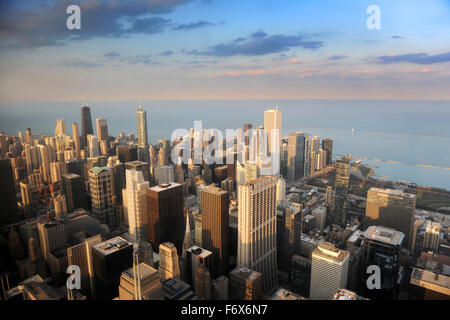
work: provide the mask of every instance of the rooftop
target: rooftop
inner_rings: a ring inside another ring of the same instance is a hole
[[[313,253],[317,253],[323,256],[326,256],[331,258],[335,260],[339,260],[342,261],[346,259],[349,255],[349,251],[341,250],[335,247],[332,243],[326,242],[320,242],[317,246]]]
[[[425,270],[417,268],[414,268],[411,275],[411,281],[410,279],[411,284],[418,286],[450,296],[450,277],[432,272],[432,271]]]
[[[144,279],[148,278],[153,275],[157,274],[158,276],[158,271],[145,263],[139,263],[138,266],[139,271],[140,279]],[[123,275],[127,276],[128,278],[133,280],[134,278],[134,267],[132,267],[123,272]]]
[[[402,242],[404,238],[404,234],[394,229],[389,228],[381,226],[370,226],[364,233],[364,237],[367,239],[373,240],[393,245],[401,245]]]
[[[95,167],[90,170],[90,172],[97,174],[103,172],[103,171],[107,171],[111,170],[107,167],[106,166],[102,167]]]
[[[161,184],[150,188],[150,190],[158,192],[166,190],[177,187],[181,186],[181,184],[173,182],[172,182],[165,184]]]
[[[367,299],[357,295],[357,294],[351,291],[344,289],[338,289],[334,296],[332,300],[367,300]]]
[[[95,244],[92,248],[96,250],[104,255],[108,255],[120,250],[124,248],[132,245],[132,244],[121,237],[119,236],[113,238],[96,245]]]
[[[375,192],[390,195],[404,197],[410,198],[414,198],[416,197],[414,194],[406,193],[404,191],[397,189],[388,189],[376,188],[372,188],[368,191],[371,192]]]

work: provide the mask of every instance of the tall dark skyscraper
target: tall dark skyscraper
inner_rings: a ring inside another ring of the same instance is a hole
[[[351,156],[349,155],[336,160],[336,172],[334,190],[335,192],[332,219],[332,223],[341,226],[345,226],[346,220],[347,201],[349,185],[350,176]]]
[[[322,140],[322,149],[326,151],[326,165],[328,165],[331,163],[332,159],[333,140],[329,138],[326,138]]]
[[[176,247],[179,253],[181,254],[185,228],[184,209],[184,194],[183,185],[174,182],[167,184],[163,184],[147,189],[147,196],[148,223],[149,239],[155,249],[159,247],[160,244],[167,241],[173,243]]]
[[[288,180],[292,182],[303,176],[304,171],[305,155],[305,134],[300,132],[296,132],[294,133],[290,133],[288,140],[288,163],[287,174]]]
[[[227,273],[228,269],[228,261],[229,209],[229,196],[228,192],[216,187],[209,186],[201,191],[202,234],[202,247],[207,250],[213,252],[213,262],[210,270],[214,279]]]
[[[0,159],[0,219],[0,226],[2,226],[15,221],[17,217],[17,204],[13,172],[10,159]]]
[[[63,193],[66,197],[67,205],[68,212],[73,212],[74,209],[83,208],[87,208],[86,201],[85,189],[80,176],[76,174],[63,174],[62,177],[62,181]]]
[[[92,134],[93,134],[93,130],[92,123],[90,108],[87,106],[82,106],[81,111],[81,142],[83,147],[87,146],[87,135]]]

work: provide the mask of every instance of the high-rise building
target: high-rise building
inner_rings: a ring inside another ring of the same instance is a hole
[[[202,299],[209,300],[211,299],[212,289],[211,275],[208,269],[204,264],[200,264],[197,268],[195,275],[195,283],[194,287],[196,296]]]
[[[277,215],[276,204],[276,191],[277,179],[273,176],[264,176],[239,187],[238,245],[237,266],[243,266],[262,273],[263,277],[263,291],[264,295],[268,294],[275,290],[277,286],[277,251],[276,219]]]
[[[150,158],[148,142],[147,123],[147,114],[140,105],[136,113],[137,123],[138,146],[138,160],[146,162],[150,162]]]
[[[66,197],[64,195],[60,194],[57,194],[59,195],[53,197],[53,202],[55,214],[56,219],[60,220],[67,216],[68,212],[67,207]]]
[[[263,285],[262,274],[258,272],[245,267],[238,267],[231,271],[230,274],[229,285],[230,283],[230,299],[235,300],[259,300],[263,298]]]
[[[133,244],[118,236],[113,238],[92,246],[91,250],[92,254],[92,262],[95,278],[95,293],[96,299],[101,299],[110,300],[118,296],[118,290],[122,273],[133,266]]]
[[[405,235],[405,239],[403,243],[403,247],[410,248],[413,228],[416,204],[416,196],[413,194],[406,193],[400,190],[372,188],[367,193],[366,213],[367,225],[371,226],[378,225],[394,229],[401,232]]]
[[[393,297],[393,293],[397,286],[397,282],[399,274],[399,257],[402,243],[404,239],[404,233],[382,226],[371,226],[362,234],[362,239],[361,246],[363,250],[363,257],[362,262],[363,266],[362,270],[367,271],[369,266],[375,265],[380,268],[380,281],[381,288],[378,290],[366,290],[366,296],[370,298],[377,296],[386,298]],[[372,274],[364,272],[361,278],[361,288],[367,288],[366,282],[368,277]]]
[[[32,215],[32,194],[31,185],[28,183],[24,182],[20,182],[20,186],[22,201],[22,203],[24,207],[24,214],[26,218],[30,218]]]
[[[62,184],[63,194],[65,195],[67,203],[67,208],[68,212],[72,212],[76,209],[81,208],[87,209],[86,202],[86,195],[85,188],[80,176],[72,173],[62,175]]]
[[[87,144],[89,152],[89,157],[96,157],[100,156],[100,148],[99,141],[95,135],[91,134],[90,133],[87,137]]]
[[[304,175],[305,150],[305,134],[301,132],[297,132],[293,133],[290,133],[288,140],[288,148],[287,171],[287,176],[289,181],[293,182]]]
[[[135,161],[133,161],[125,163],[125,168],[128,170],[140,171],[142,174],[145,181],[150,181],[150,169],[149,164],[150,163],[137,160]]]
[[[94,273],[92,259],[92,252],[91,250],[92,246],[102,243],[102,238],[100,234],[98,234],[91,237],[86,238],[82,241],[67,248],[68,265],[77,265],[80,269],[81,283],[81,287],[80,291],[86,296],[95,297]]]
[[[66,127],[64,119],[57,119],[57,125],[55,131],[55,136],[61,135],[65,135],[66,133]]]
[[[288,272],[291,264],[292,256],[296,254],[300,254],[301,237],[302,229],[302,214],[300,208],[294,206],[290,206],[285,209],[284,218],[284,225],[283,240],[281,244],[283,253],[283,259],[282,264],[285,269],[282,269]]]
[[[119,300],[137,300],[139,296],[143,300],[163,300],[163,291],[158,271],[145,263],[140,263],[135,267],[133,267],[123,272],[120,280],[119,293]],[[135,269],[138,268],[139,280],[135,276]]]
[[[282,112],[277,108],[279,107],[274,107],[264,112],[264,128],[267,132],[268,142],[268,153],[275,153],[279,154],[281,149],[282,122]],[[272,145],[272,130],[278,130],[278,135],[279,139],[276,151]]]
[[[81,141],[82,147],[87,146],[87,137],[89,134],[93,134],[93,129],[92,125],[91,112],[89,107],[87,106],[82,106],[81,109]]]
[[[75,155],[79,160],[80,156],[81,144],[79,132],[79,128],[77,123],[75,121],[72,125],[73,140],[75,145]]]
[[[175,183],[168,184],[164,184],[149,188],[147,191],[147,203],[148,219],[149,241],[152,243],[153,247],[157,247],[163,242],[168,241],[174,244],[179,252],[181,253],[185,227],[184,210],[184,194],[183,185]]]
[[[326,150],[326,165],[327,165],[331,164],[332,159],[333,141],[333,140],[329,138],[326,138],[322,140],[322,148],[325,152]]]
[[[108,140],[108,130],[107,119],[103,118],[97,118],[96,121],[96,125],[98,141],[103,141]]]
[[[57,183],[62,181],[62,175],[66,174],[67,172],[67,167],[65,162],[51,162],[50,165],[51,179],[52,183]]]
[[[0,159],[0,207],[2,210],[0,216],[0,225],[5,225],[9,223],[15,222],[17,218],[17,204],[15,186],[13,172],[10,159]]]
[[[228,271],[228,242],[229,212],[229,196],[228,192],[216,187],[210,186],[202,189],[201,194],[202,229],[202,246],[207,250],[213,252],[213,262],[210,270],[213,278],[216,278],[227,273]]]
[[[346,215],[348,199],[348,193],[350,176],[351,156],[349,155],[336,160],[336,171],[334,187],[334,200],[332,218],[332,223],[340,226],[344,227],[346,223]]]
[[[126,171],[126,178],[127,206],[129,229],[130,234],[134,236],[137,242],[147,241],[148,237],[148,222],[147,201],[146,194],[149,187],[149,182],[144,180],[143,176],[141,171],[127,170]]]
[[[42,220],[37,223],[38,228],[41,247],[43,254],[44,259],[48,262],[50,258],[51,251],[64,247],[67,243],[67,236],[65,227],[63,223],[59,221],[53,220]]]
[[[311,278],[310,289],[310,299],[315,300],[331,300],[338,289],[345,288],[347,284],[349,261],[349,252],[344,250],[337,249],[334,245],[328,242],[320,242],[312,254]]]
[[[427,224],[425,228],[425,233],[424,238],[423,247],[425,250],[437,252],[439,246],[440,240],[440,238],[441,224],[437,222],[427,221]]]
[[[111,175],[110,168],[106,167],[95,167],[89,171],[89,182],[91,199],[92,213],[102,224],[107,224],[110,228],[115,226],[116,222],[115,220],[114,209],[112,201],[112,196]]]
[[[172,243],[168,242],[163,242],[159,247],[159,255],[160,259],[159,266],[159,273],[161,281],[164,281],[171,278],[180,279],[180,271],[178,261],[178,256],[176,247]]]

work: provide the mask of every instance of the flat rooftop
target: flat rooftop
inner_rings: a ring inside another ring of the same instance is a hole
[[[144,279],[151,277],[153,275],[158,274],[159,277],[159,275],[157,270],[150,266],[145,263],[139,263],[138,266],[140,278],[141,280]],[[129,279],[133,280],[134,278],[134,267],[132,267],[123,272],[123,275],[127,276]]]
[[[213,186],[209,186],[202,189],[202,192],[207,192],[212,193],[217,195],[221,195],[226,194],[229,192],[218,187]]]
[[[351,291],[344,289],[338,289],[334,296],[333,296],[332,300],[366,300],[368,299],[359,296],[355,293]]]
[[[394,229],[389,228],[381,226],[370,226],[364,233],[364,237],[367,239],[373,240],[381,242],[392,245],[401,245],[405,235],[401,232]]]
[[[124,248],[132,245],[132,244],[121,237],[119,236],[118,236],[111,239],[105,241],[99,244],[93,246],[92,248],[106,256],[107,255],[111,254]]]
[[[381,193],[383,194],[396,196],[410,198],[415,198],[416,196],[414,194],[406,193],[404,191],[397,189],[388,189],[376,188],[372,188],[368,191],[370,192],[374,192]]]
[[[410,283],[424,288],[450,296],[450,277],[440,274],[435,273],[431,271],[420,269],[415,267],[412,272],[411,277]]]
[[[176,187],[181,186],[181,184],[173,182],[172,182],[165,184],[161,184],[150,188],[150,190],[154,191],[159,192],[171,189]]]
[[[337,248],[332,244],[328,242],[322,242],[317,245],[317,248],[312,252],[314,253],[322,255],[320,256],[325,256],[331,258],[335,260],[343,261],[344,260],[349,256],[349,252],[344,250],[341,250]]]
[[[186,250],[189,252],[198,256],[202,258],[205,258],[213,254],[212,253],[212,252],[197,246],[193,246]]]

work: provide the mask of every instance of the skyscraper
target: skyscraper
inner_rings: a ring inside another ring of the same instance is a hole
[[[149,187],[149,182],[144,180],[142,173],[143,172],[126,169],[126,177],[127,205],[129,229],[130,234],[134,236],[138,243],[148,240],[148,224],[147,201],[146,194]]]
[[[271,153],[280,153],[281,146],[282,124],[282,112],[276,107],[272,108],[264,112],[264,128],[267,132],[268,140],[268,151]],[[278,130],[278,135],[279,139],[278,143],[277,150],[274,149],[274,146],[272,146],[272,130]]]
[[[98,234],[91,237],[87,238],[72,246],[67,248],[67,256],[69,265],[76,265],[80,267],[81,284],[81,288],[80,290],[84,295],[88,295],[92,298],[94,298],[94,273],[92,259],[92,254],[91,250],[92,246],[102,243],[102,238],[100,234]]]
[[[332,244],[328,242],[320,242],[312,254],[311,278],[310,289],[310,299],[315,300],[331,300],[338,289],[346,288],[347,284],[349,261],[349,252],[344,250],[339,250]]]
[[[361,282],[361,288],[367,288],[367,279],[371,274],[363,271],[367,271],[369,266],[375,265],[380,268],[380,288],[377,290],[364,290],[367,297],[372,298],[376,297],[387,298],[392,297],[393,291],[397,286],[397,282],[399,274],[399,257],[402,243],[404,239],[404,233],[382,226],[371,226],[362,234],[362,239],[361,246],[363,250],[363,259],[362,257],[363,270]]]
[[[85,188],[80,176],[72,173],[62,174],[62,185],[63,193],[66,197],[67,205],[68,212],[73,212],[74,209],[83,208],[87,209],[86,202],[86,195]]]
[[[400,190],[373,188],[371,188],[367,194],[366,212],[367,224],[371,226],[376,225],[392,228],[401,232],[405,235],[405,239],[403,243],[403,247],[410,247],[412,235],[416,205],[416,196],[412,194],[406,193]]]
[[[229,225],[229,196],[228,192],[216,187],[210,186],[201,190],[202,233],[202,247],[209,251],[213,252],[213,263],[210,269],[213,278],[216,278],[227,273],[228,271],[228,237],[229,233],[228,229]]]
[[[300,132],[296,132],[294,133],[290,133],[288,140],[288,147],[287,176],[289,181],[292,182],[303,176],[304,172],[305,152],[305,137],[304,133]]]
[[[275,290],[277,286],[277,282],[276,219],[277,214],[276,205],[276,189],[277,181],[274,176],[263,176],[239,187],[238,246],[237,266],[244,266],[253,270],[261,272],[263,276],[263,294],[268,294]]]
[[[0,159],[0,206],[1,210],[0,219],[0,225],[5,225],[12,222],[16,221],[17,217],[17,204],[13,172],[10,159]]]
[[[351,156],[349,155],[336,160],[336,171],[334,189],[334,199],[332,219],[332,223],[341,226],[345,226],[346,222],[347,199],[348,195],[349,184],[350,176]]]
[[[185,221],[183,213],[184,199],[184,194],[183,185],[175,183],[171,183],[169,184],[163,184],[147,189],[147,196],[148,225],[149,235],[149,241],[152,243],[153,247],[157,247],[163,242],[168,241],[174,244],[179,252],[181,253],[185,227],[184,225]]]
[[[176,247],[172,243],[168,242],[163,242],[159,247],[159,257],[160,255],[159,272],[161,280],[162,281],[172,278],[180,280],[180,271],[178,263],[178,256]]]
[[[75,154],[76,158],[80,159],[80,155],[81,145],[80,138],[78,125],[75,121],[72,125],[73,140],[75,145]]]
[[[107,119],[103,118],[97,118],[96,120],[96,124],[98,141],[106,141],[108,138],[108,130]]]
[[[238,267],[230,272],[230,299],[235,300],[259,300],[263,298],[262,283],[262,274],[257,271],[251,270],[245,267]]]
[[[100,154],[100,150],[99,141],[95,135],[91,134],[87,136],[87,144],[89,152],[89,157],[98,157]]]
[[[325,152],[326,150],[326,165],[328,165],[331,163],[332,159],[333,141],[333,140],[329,138],[326,138],[322,140],[322,148]]]
[[[82,106],[81,109],[81,138],[82,147],[87,146],[87,137],[89,134],[93,134],[93,129],[92,125],[91,112],[89,107],[87,106]]]
[[[114,227],[116,222],[115,220],[114,209],[112,201],[112,197],[111,176],[110,168],[106,167],[95,167],[89,171],[89,182],[91,198],[92,210],[93,215],[103,224],[106,224],[110,227]]]
[[[134,274],[135,268],[130,268],[122,273],[119,289],[119,300],[137,300],[136,294],[136,290],[141,290],[138,293],[138,297],[140,297],[144,300],[163,300],[163,292],[158,271],[147,264],[143,263],[140,263],[135,267],[139,269],[137,273],[139,276],[139,289],[136,288],[137,280]]]
[[[30,218],[32,215],[32,194],[31,185],[28,183],[24,182],[20,182],[20,187],[22,199],[22,203],[24,207],[24,212],[25,218]]]
[[[148,147],[147,128],[147,115],[146,111],[143,110],[141,106],[140,105],[136,114],[137,118],[137,128],[138,142],[138,146],[143,147]]]

